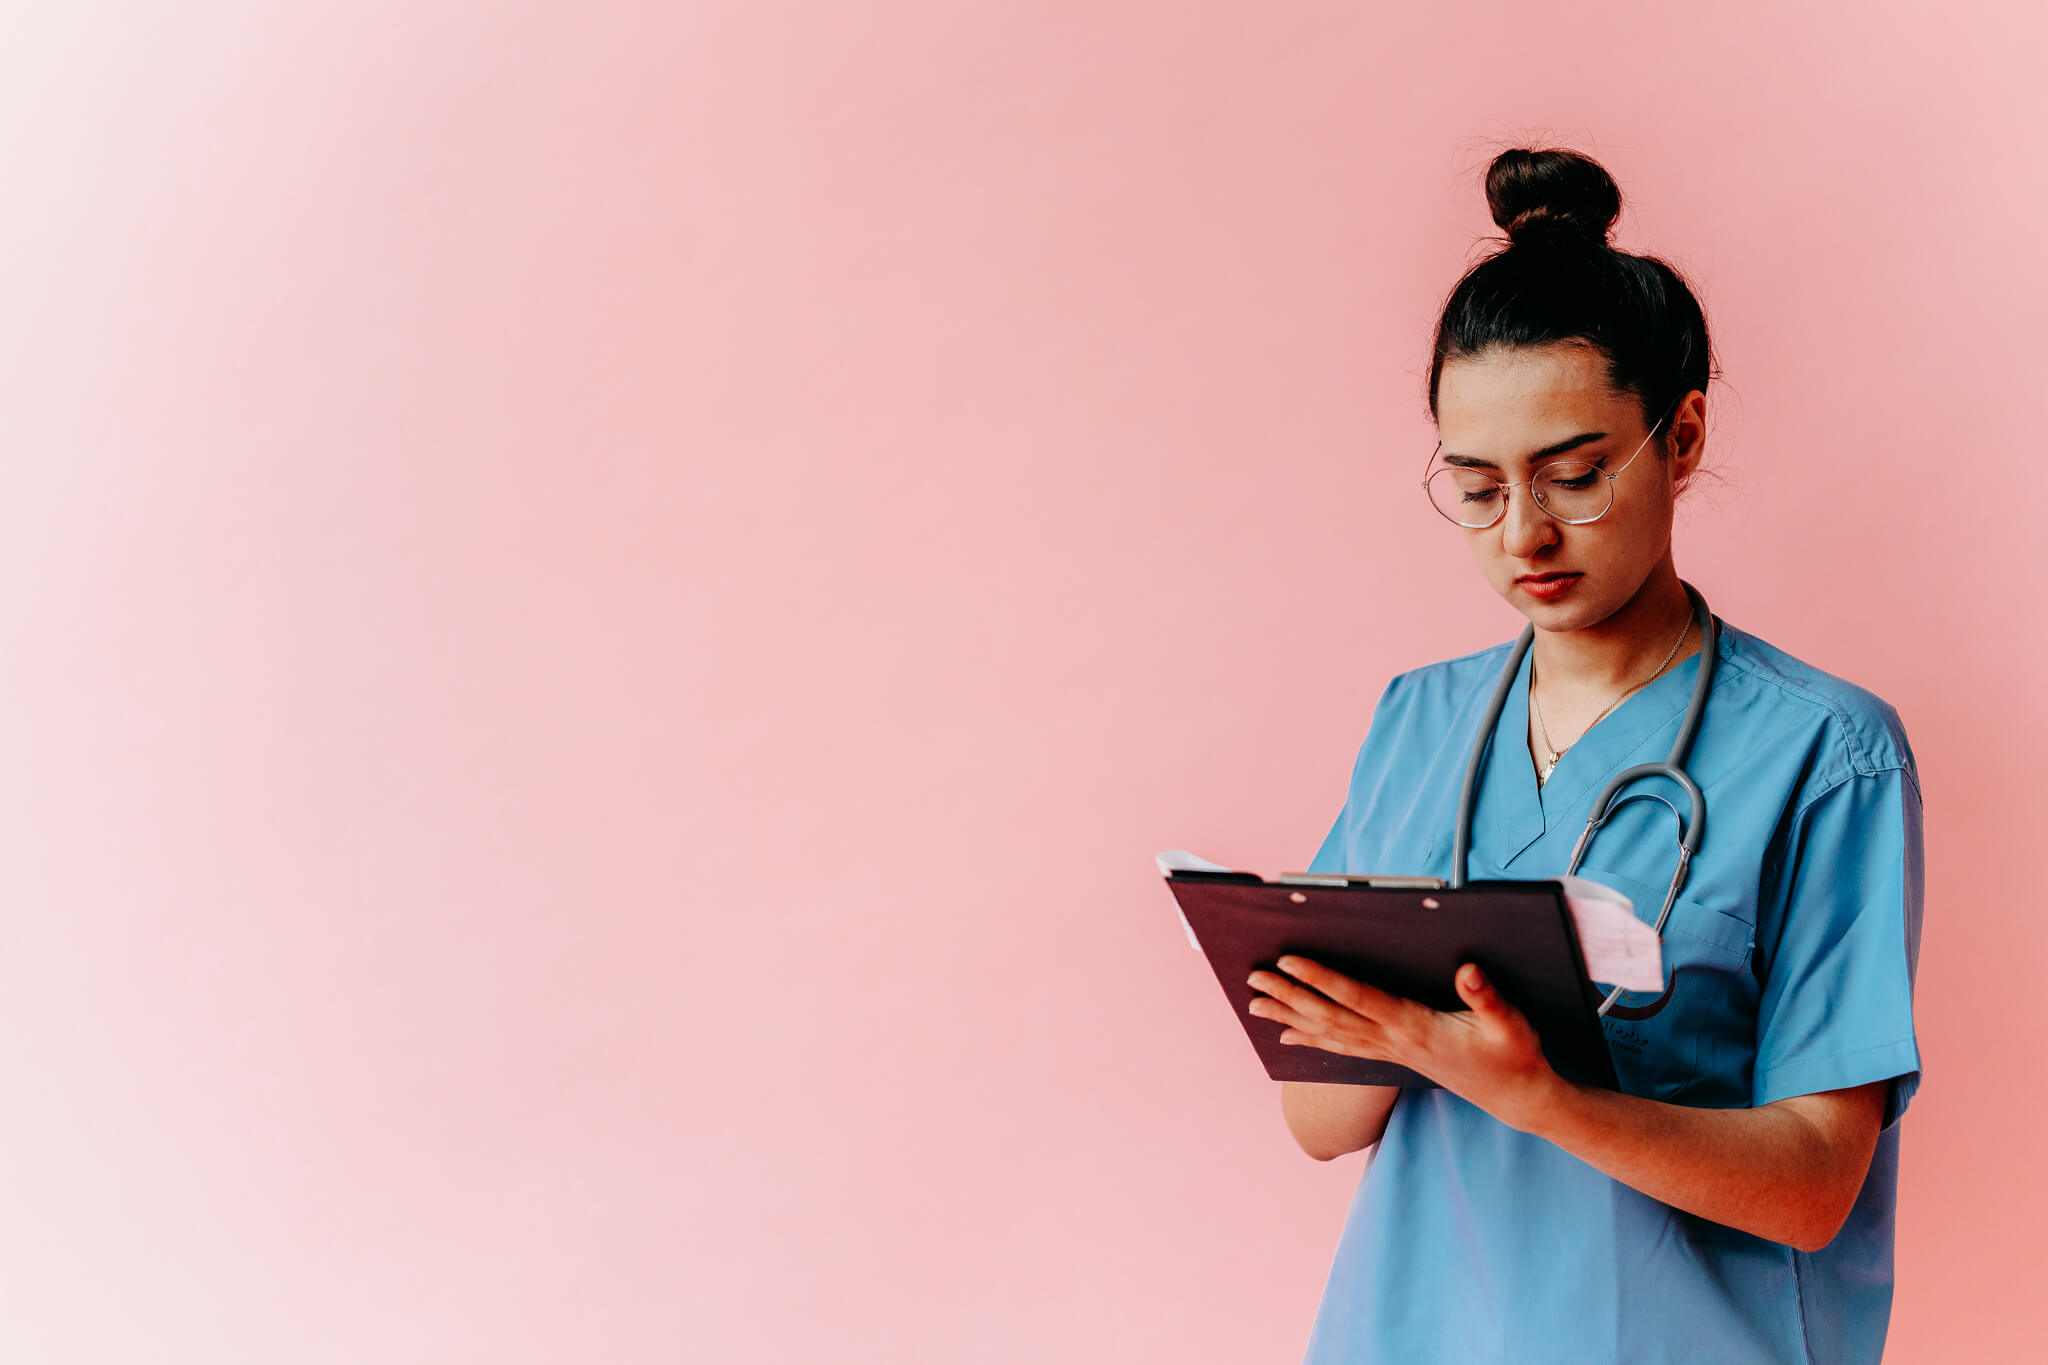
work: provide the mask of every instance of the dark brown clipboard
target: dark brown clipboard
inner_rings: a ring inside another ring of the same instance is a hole
[[[1588,977],[1559,881],[1474,881],[1457,890],[1424,884],[1434,879],[1369,878],[1290,874],[1270,881],[1254,873],[1175,869],[1164,879],[1271,1079],[1436,1089],[1438,1083],[1404,1066],[1278,1041],[1286,1026],[1248,1011],[1256,992],[1246,979],[1255,968],[1271,971],[1282,954],[1306,956],[1375,987],[1445,1011],[1467,1008],[1452,983],[1458,965],[1472,960],[1535,1027],[1550,1065],[1569,1080],[1611,1090],[1620,1088],[1597,1010],[1603,995]]]

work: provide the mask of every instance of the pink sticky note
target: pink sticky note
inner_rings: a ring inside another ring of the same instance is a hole
[[[1614,889],[1575,875],[1560,877],[1590,979],[1595,982],[1636,990],[1662,990],[1664,984],[1661,963],[1660,939],[1653,928],[1635,915],[1631,899]]]

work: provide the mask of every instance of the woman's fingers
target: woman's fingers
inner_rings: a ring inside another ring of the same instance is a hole
[[[1249,1012],[1259,1017],[1271,1020],[1289,1028],[1309,1032],[1320,1032],[1323,1026],[1297,1012],[1277,1000],[1264,996],[1255,996],[1249,1007]]]
[[[1283,955],[1275,965],[1288,975],[1280,980],[1297,979],[1345,1009],[1382,1025],[1394,1024],[1415,1007],[1414,1003],[1375,988],[1312,960],[1294,955]]]
[[[1288,1008],[1295,1017],[1325,1028],[1339,1024],[1346,1011],[1326,997],[1294,980],[1278,973],[1257,971],[1248,978],[1248,983]]]
[[[1281,1041],[1312,1045],[1326,1050],[1361,1057],[1381,1058],[1386,1036],[1377,1019],[1362,1015],[1287,976],[1275,972],[1254,971],[1247,982],[1268,995],[1255,997],[1249,1007],[1251,1013],[1285,1025]],[[1325,980],[1344,981],[1340,974],[1325,970]]]
[[[1254,997],[1248,1008],[1252,1014],[1271,1020],[1284,1026],[1280,1041],[1293,1045],[1311,1045],[1330,1051],[1361,1056],[1369,1055],[1362,1049],[1359,1025],[1365,1021],[1352,1020],[1349,1028],[1309,1019],[1277,1000],[1263,995]]]

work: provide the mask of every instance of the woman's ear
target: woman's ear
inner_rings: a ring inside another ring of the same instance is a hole
[[[1705,437],[1705,402],[1703,393],[1696,389],[1688,393],[1676,407],[1666,437],[1669,469],[1675,494],[1682,491],[1699,465],[1704,453]]]

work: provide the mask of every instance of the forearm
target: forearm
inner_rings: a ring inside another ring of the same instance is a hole
[[[1282,1111],[1292,1136],[1307,1154],[1324,1161],[1370,1146],[1379,1140],[1401,1089],[1393,1087],[1282,1081]]]
[[[1634,1189],[1696,1216],[1804,1250],[1815,1250],[1832,1238],[1847,1214],[1835,1157],[1821,1132],[1801,1114],[1779,1106],[1733,1109],[1693,1108],[1574,1084],[1560,1078],[1527,1129]]]

